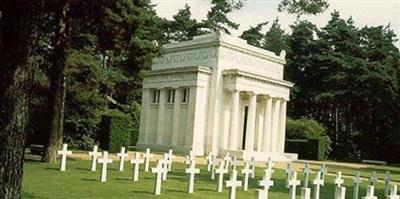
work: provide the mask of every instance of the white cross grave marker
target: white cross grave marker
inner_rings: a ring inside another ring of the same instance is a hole
[[[253,173],[252,172],[252,170],[250,168],[250,163],[247,161],[246,160],[244,167],[241,171],[242,174],[244,174],[244,179],[243,179],[244,181],[243,190],[246,191],[248,190],[248,182],[249,174]]]
[[[390,189],[390,193],[388,194],[387,199],[400,199],[400,196],[398,195],[397,194],[397,185],[393,184],[392,184]]]
[[[355,175],[354,179],[353,177],[353,199],[359,199],[359,189],[360,185],[362,182],[362,180],[360,176],[360,172],[358,172]]]
[[[345,195],[346,189],[345,187],[342,187],[342,185],[344,182],[344,180],[342,178],[342,173],[339,171],[338,170],[336,177],[334,181],[335,187],[335,194],[334,198],[337,199],[345,199]]]
[[[324,186],[324,179],[322,179],[322,173],[320,170],[316,175],[314,180],[313,181],[313,185],[315,186],[314,189],[314,199],[319,199],[320,197],[320,186]]]
[[[342,174],[339,170],[336,175],[336,177],[334,181],[334,183],[336,186],[337,187],[341,187],[341,186],[344,182],[344,180],[342,178]]]
[[[238,157],[234,156],[232,162],[231,161],[232,165],[232,170],[236,170],[237,166],[237,158]]]
[[[288,164],[287,162],[287,166],[285,170],[285,174],[287,178],[288,181],[290,178],[290,174],[292,174],[294,170],[293,169],[291,163],[289,162]]]
[[[224,157],[223,158],[224,163],[225,162],[224,166],[225,164],[225,170],[227,170],[228,172],[230,164],[232,160],[231,156],[230,158],[230,154],[228,151]]]
[[[163,165],[162,160],[158,160],[157,165],[155,168],[152,168],[151,172],[156,174],[156,179],[154,189],[154,194],[156,195],[160,195],[161,191],[162,177],[162,176],[166,169]]]
[[[216,169],[216,173],[219,174],[218,183],[217,190],[218,192],[222,192],[223,188],[223,184],[224,174],[228,172],[225,168],[225,161],[221,161],[218,169]]]
[[[320,169],[321,175],[321,179],[324,180],[325,180],[325,177],[328,172],[328,170],[325,163],[323,164],[322,165]]]
[[[377,172],[373,171],[372,170],[371,175],[369,179],[368,184],[374,187],[377,181],[376,173]]]
[[[271,179],[272,173],[267,169],[264,170],[263,180],[259,181],[258,180],[258,185],[262,187],[263,187],[262,194],[259,190],[258,193],[258,197],[260,198],[261,196],[265,199],[266,197],[267,199],[269,194],[268,194],[270,187],[271,187],[275,184],[274,183]]]
[[[266,170],[268,170],[271,175],[274,173],[273,166],[274,164],[272,160],[270,159],[272,158],[269,158],[266,164]]]
[[[66,167],[67,155],[71,155],[72,153],[72,151],[68,151],[67,148],[68,148],[68,144],[64,143],[62,148],[63,149],[56,152],[58,153],[56,154],[61,155],[60,171],[65,171],[66,169]]]
[[[119,163],[119,170],[120,172],[124,171],[124,167],[125,157],[129,154],[125,153],[125,147],[121,147],[120,153],[117,153],[117,157],[118,157],[120,162]]]
[[[101,159],[98,159],[98,164],[99,162],[102,166],[101,167],[101,172],[100,181],[102,182],[106,182],[107,176],[107,166],[108,164],[113,162],[113,160],[108,158],[108,153],[107,151],[103,151],[103,154]]]
[[[139,153],[135,153],[134,158],[131,159],[130,163],[133,164],[134,168],[133,169],[133,181],[135,182],[139,180],[139,165],[145,162],[144,161],[143,159],[140,159],[140,155]]]
[[[193,193],[194,185],[195,174],[201,173],[200,172],[200,170],[194,167],[196,167],[196,162],[197,161],[193,160],[190,165],[185,171],[189,176],[188,193]]]
[[[98,152],[98,147],[96,144],[93,149],[94,150],[88,153],[89,155],[90,157],[91,155],[91,171],[96,171],[97,161],[98,157],[102,156],[101,155],[101,152]]]
[[[296,197],[296,187],[301,184],[300,180],[297,180],[297,171],[296,173],[295,171],[290,174],[290,178],[287,182],[287,187],[291,188],[290,189],[290,199],[295,199]]]
[[[386,198],[388,196],[391,182],[391,176],[390,171],[388,171],[385,173],[384,180],[384,194]]]
[[[164,171],[162,175],[162,179],[163,181],[167,180],[167,175],[169,170],[168,166],[169,168],[169,159],[168,155],[169,157],[168,153],[164,153],[163,160],[162,158],[161,163],[164,169]]]
[[[146,152],[143,156],[145,162],[144,165],[145,166],[144,171],[147,172],[149,171],[149,165],[150,159],[153,155],[150,153],[150,149],[148,148],[147,147]]]
[[[207,164],[207,171],[211,171],[211,166],[214,162],[213,161],[214,156],[212,152],[213,151],[210,151],[207,156],[206,158]]]
[[[236,188],[242,186],[242,182],[237,180],[237,172],[236,170],[232,170],[232,174],[230,180],[228,181],[226,181],[226,186],[229,187],[230,187],[229,195],[229,199],[235,199],[236,197]]]
[[[374,194],[374,186],[368,185],[367,190],[366,196],[362,198],[365,199],[377,199],[377,198]]]
[[[302,171],[304,176],[303,185],[303,187],[301,189],[301,199],[310,199],[311,197],[311,190],[308,186],[309,180],[309,174],[311,171],[310,167],[308,162],[306,162],[304,167]]]
[[[307,162],[304,167],[303,170],[304,177],[303,186],[304,187],[308,188],[309,179],[309,175],[311,171],[309,163]]]
[[[212,163],[213,162],[211,166],[211,179],[213,180],[215,179],[216,167],[219,163],[218,159],[214,156],[213,157]]]
[[[176,156],[173,155],[173,151],[171,148],[167,154],[167,159],[166,157],[167,163],[167,167],[168,171],[171,171],[172,169],[173,158]]]
[[[192,149],[187,157],[186,155],[186,159],[185,164],[187,165],[191,165],[191,162],[195,160],[195,157],[193,152]]]
[[[254,178],[255,178],[256,166],[257,162],[256,162],[254,157],[251,157],[250,162],[250,167],[252,170],[252,172],[251,177]]]

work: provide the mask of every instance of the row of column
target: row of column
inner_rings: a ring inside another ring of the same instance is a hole
[[[162,88],[158,89],[159,93],[158,114],[157,119],[155,137],[155,143],[153,144],[162,145],[169,144],[173,146],[177,146],[179,141],[179,124],[181,109],[181,105],[183,98],[184,93],[184,89],[188,89],[189,94],[194,88],[184,87],[186,88],[173,88],[175,93],[173,103],[172,128],[171,132],[170,143],[165,143],[165,136],[167,129],[165,129],[165,117],[166,119],[165,111],[165,107],[167,95],[167,91],[171,89]],[[142,106],[142,118],[145,114],[145,116],[143,124],[144,128],[142,129],[143,135],[143,142],[150,144],[150,139],[151,133],[145,128],[149,128],[149,126],[153,125],[150,117],[150,110],[151,94],[150,89],[143,89]],[[189,144],[190,140],[188,136],[185,136],[184,141],[185,145]],[[193,105],[189,103],[194,100],[187,100],[189,108],[188,109],[188,116],[191,108]],[[188,95],[187,98],[191,98],[191,95]]]
[[[255,147],[256,118],[257,104],[257,94],[251,92],[247,92],[249,99],[249,104],[246,125],[245,150],[251,151],[255,150],[260,151],[279,152],[283,152],[284,146],[286,119],[286,100],[279,98],[273,98],[269,96],[266,96],[263,104],[263,121],[262,132],[259,132],[257,139],[261,139],[260,146]],[[231,110],[229,144],[229,150],[238,150],[238,142],[239,132],[242,133],[239,128],[240,104],[240,91],[234,90],[231,97]]]

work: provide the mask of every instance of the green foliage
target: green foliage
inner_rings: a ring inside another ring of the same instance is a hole
[[[240,37],[241,38],[247,41],[248,44],[258,47],[262,48],[262,43],[264,35],[261,31],[263,26],[267,25],[268,23],[269,22],[259,23],[256,27],[251,27],[243,32]]]
[[[279,11],[286,11],[291,14],[296,14],[300,15],[307,14],[316,14],[324,12],[329,6],[329,4],[327,0],[282,0],[278,8]]]
[[[290,118],[287,118],[286,129],[286,137],[289,139],[326,139],[326,129],[320,124],[316,121],[312,119],[303,118],[295,120]]]
[[[296,120],[290,119],[292,118],[287,118],[286,129],[286,136],[287,140],[285,144],[285,148],[286,152],[297,153],[299,154],[299,158],[303,159],[324,160],[327,156],[330,150],[330,142],[329,138],[326,134],[326,129],[320,124],[316,121],[311,119],[303,118]]]
[[[285,141],[285,152],[290,153],[294,153],[298,154],[298,158],[300,159],[311,160],[317,160],[321,161],[326,159],[328,154],[327,153],[326,140],[324,139],[290,139]]]
[[[213,0],[211,1],[212,5],[211,10],[208,12],[206,20],[203,20],[202,28],[203,28],[205,32],[216,32],[220,30],[224,31],[225,33],[230,34],[230,33],[229,29],[233,29],[237,30],[239,26],[240,25],[232,21],[228,18],[227,14],[232,12],[234,10],[240,9],[243,5],[241,1],[237,2],[235,2],[227,0]]]
[[[112,110],[106,111],[103,115],[102,129],[100,135],[105,140],[101,140],[100,147],[105,150],[112,152],[118,152],[122,146],[128,148],[131,143],[131,136],[133,132],[132,119],[130,115],[126,114],[118,110],[114,109]]]
[[[168,26],[169,30],[167,31],[171,33],[167,35],[168,39],[168,40],[177,41],[183,41],[192,39],[195,36],[201,34],[200,30],[201,26],[202,25],[197,22],[197,20],[191,18],[191,14],[190,7],[187,3],[184,8],[179,10],[178,13],[173,16],[174,20],[170,21],[167,20],[166,23],[168,23]]]
[[[123,105],[122,109],[124,113],[128,114],[132,119],[130,122],[132,125],[132,132],[130,138],[131,138],[130,143],[131,146],[133,146],[137,143],[139,135],[140,119],[141,107],[138,101],[131,101],[131,103],[126,105]]]
[[[399,150],[392,150],[399,143],[400,135],[392,133],[399,131],[396,122],[400,119],[397,113],[400,112],[399,99],[399,77],[400,53],[394,44],[396,40],[392,30],[388,27],[371,27],[357,28],[351,18],[346,20],[341,18],[338,12],[334,12],[328,24],[319,30],[311,23],[302,20],[292,26],[292,34],[288,42],[289,48],[287,56],[287,68],[285,74],[286,78],[295,83],[295,88],[292,93],[291,114],[294,118],[305,117],[314,118],[328,128],[327,134],[333,142],[331,155],[338,158],[343,157],[377,159],[396,161],[396,154],[400,154]]]
[[[277,55],[279,55],[281,51],[287,49],[286,41],[287,39],[287,35],[286,35],[284,30],[280,26],[278,18],[276,19],[275,19],[270,29],[266,32],[264,37],[263,48],[269,50],[273,52]]]

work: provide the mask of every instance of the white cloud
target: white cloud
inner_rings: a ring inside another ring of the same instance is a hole
[[[351,15],[357,26],[361,27],[366,25],[369,26],[386,25],[390,23],[392,28],[398,36],[399,39],[400,35],[400,0],[329,0],[330,6],[326,12],[320,15],[304,17],[318,25],[323,27],[330,18],[330,13],[334,10],[338,10],[343,18],[349,18]],[[272,21],[278,16],[282,25],[288,32],[290,30],[289,25],[293,23],[296,19],[295,15],[290,15],[286,13],[281,13],[276,10],[280,0],[246,0],[243,8],[234,12],[229,15],[232,20],[240,24],[239,30],[233,32],[234,35],[239,36],[242,32],[250,27],[262,22],[268,21]],[[191,8],[193,17],[197,19],[204,19],[211,5],[209,0],[152,0],[153,4],[156,4],[156,10],[159,16],[170,18],[187,3]],[[400,42],[397,42],[397,46],[400,46]]]

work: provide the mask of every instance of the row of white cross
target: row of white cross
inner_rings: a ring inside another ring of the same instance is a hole
[[[230,199],[236,198],[236,191],[237,187],[243,187],[243,191],[247,191],[248,187],[249,177],[255,178],[256,161],[252,157],[250,161],[245,161],[241,172],[243,175],[243,182],[237,179],[238,172],[236,168],[237,166],[237,160],[236,155],[232,158],[228,152],[220,161],[213,152],[210,152],[206,158],[207,164],[207,171],[211,171],[211,179],[215,180],[215,175],[218,174],[217,192],[223,192],[224,174],[228,173],[231,166],[230,180],[224,182],[226,186],[230,188],[229,195]],[[156,167],[150,170],[156,175],[154,189],[154,195],[160,195],[162,182],[166,180],[168,172],[171,171],[174,155],[171,149],[169,152],[164,154],[163,158],[157,160]],[[263,178],[257,183],[262,189],[256,190],[255,198],[263,199],[267,199],[269,190],[275,183],[271,180],[273,172],[273,162],[269,159],[266,164],[263,174]],[[96,166],[98,162],[102,165],[100,179],[101,182],[106,182],[107,176],[107,164],[112,163],[112,159],[109,159],[107,151],[99,152],[95,145],[93,151],[88,153],[91,158],[91,171],[96,171]],[[139,181],[139,168],[140,164],[144,164],[144,171],[149,173],[149,163],[152,156],[150,149],[146,149],[146,151],[142,156],[142,160],[139,153],[135,153],[130,161],[133,166],[133,182]],[[302,183],[297,178],[297,172],[293,170],[290,163],[285,170],[286,178],[286,187],[289,188],[289,199],[296,199],[296,188]],[[188,193],[193,193],[195,175],[201,172],[196,167],[196,163],[195,156],[191,150],[185,162],[188,167],[185,171],[189,176],[188,189]],[[316,174],[315,179],[311,182],[314,186],[313,199],[319,199],[321,186],[324,186],[324,178],[327,173],[327,169],[325,163]],[[308,184],[311,171],[309,164],[307,162],[302,170],[304,177],[303,185],[301,189],[301,199],[311,199],[311,190]],[[343,186],[344,182],[341,172],[337,172],[334,182],[335,186],[335,192],[334,199],[345,199],[346,195],[346,187]],[[399,195],[397,195],[397,185],[391,183],[390,173],[386,173],[384,180],[385,182],[385,196],[388,199],[400,199]],[[367,189],[366,196],[362,199],[377,199],[374,192],[374,187],[377,181],[376,173],[372,172]],[[62,156],[61,161],[60,170],[65,172],[66,166],[66,157],[73,153],[67,150],[67,144],[64,144],[62,150],[57,152]],[[359,199],[359,187],[362,182],[358,171],[353,180],[354,187],[353,196],[354,199]],[[128,155],[126,152],[125,147],[121,147],[121,152],[116,154],[119,159],[119,171],[123,171],[125,159]]]

